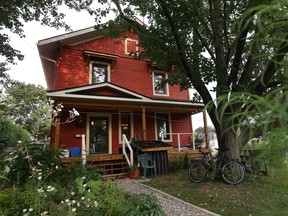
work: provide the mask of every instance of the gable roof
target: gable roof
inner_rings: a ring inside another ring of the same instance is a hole
[[[161,99],[150,98],[135,92],[114,84],[107,82],[106,83],[94,84],[66,89],[59,90],[55,91],[48,91],[47,96],[54,100],[65,103],[66,102],[74,103],[74,105],[89,101],[89,102],[95,106],[101,102],[101,106],[106,103],[108,107],[109,106],[117,105],[130,106],[134,105],[139,107],[144,106],[148,108],[159,107],[168,109],[183,109],[183,111],[196,113],[202,111],[205,105],[201,104],[197,104],[190,101],[173,100]]]
[[[94,26],[92,27],[91,27],[63,34],[38,41],[37,45],[40,58],[44,72],[47,86],[48,86],[48,89],[52,89],[53,80],[55,75],[56,62],[57,56],[57,50],[62,46],[70,45],[71,46],[79,44],[99,38],[103,37],[103,33],[102,35],[103,30],[96,30]]]
[[[103,33],[103,29],[96,29],[95,26],[90,27],[74,31],[63,34],[38,41],[37,46],[40,58],[44,72],[47,86],[48,86],[48,89],[52,89],[54,87],[52,85],[55,74],[55,70],[57,54],[57,50],[62,46],[73,46],[104,37]],[[141,20],[134,16],[133,20],[140,26],[147,27]],[[129,26],[123,25],[122,27],[126,29]]]
[[[64,98],[70,98],[70,97],[82,99],[93,99],[110,100],[112,99],[117,101],[118,100],[149,100],[149,98],[145,96],[129,90],[114,84],[107,82],[104,83],[94,84],[66,89],[59,90],[53,91],[49,91],[47,92],[47,96],[51,97]]]

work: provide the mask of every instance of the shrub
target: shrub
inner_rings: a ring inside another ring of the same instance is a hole
[[[3,150],[7,147],[14,147],[17,145],[18,141],[21,141],[25,143],[29,143],[31,140],[31,135],[26,130],[22,128],[18,125],[15,125],[10,119],[2,118],[0,120],[0,151]]]
[[[56,167],[60,167],[59,153],[51,149],[41,145],[33,145],[21,144],[17,149],[10,154],[6,156],[1,158],[0,161],[1,167],[5,167],[5,170],[0,170],[2,175],[3,174],[8,178],[11,185],[24,185],[27,181],[31,179],[31,175],[37,175],[41,173],[42,177],[38,176],[37,177],[45,179],[49,177],[54,171]]]
[[[188,168],[188,165],[189,159],[187,154],[183,155],[178,155],[174,156],[173,160],[170,163],[170,167],[169,167],[171,171],[175,170],[179,170]]]
[[[135,195],[130,197],[129,202],[130,200],[130,204],[127,209],[125,213],[125,215],[130,216],[148,216],[146,215],[160,216],[164,215],[164,213],[156,198],[154,196],[143,194],[139,194],[141,195]]]

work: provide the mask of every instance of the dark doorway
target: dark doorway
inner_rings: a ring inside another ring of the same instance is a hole
[[[90,153],[101,154],[103,154],[108,153],[109,139],[108,133],[109,131],[109,118],[107,117],[91,117],[90,120]]]

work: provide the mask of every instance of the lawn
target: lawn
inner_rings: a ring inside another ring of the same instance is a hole
[[[213,180],[209,179],[201,183],[192,183],[187,176],[187,170],[174,171],[166,174],[160,175],[155,177],[151,177],[151,181],[146,184],[176,197],[190,203],[206,209],[224,216],[229,216],[246,215],[277,216],[288,215],[288,177],[287,172],[280,170],[275,171],[270,169],[268,176],[251,174],[247,174],[243,182],[242,181],[239,185],[233,186],[226,184],[220,179]]]

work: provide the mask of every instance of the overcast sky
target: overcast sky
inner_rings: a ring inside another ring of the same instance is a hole
[[[17,62],[17,65],[10,66],[11,70],[7,73],[14,79],[22,82],[29,83],[37,84],[47,87],[43,71],[36,44],[40,40],[59,35],[65,33],[65,30],[63,29],[56,30],[55,28],[50,28],[46,26],[41,26],[40,22],[32,21],[34,22],[24,23],[24,32],[26,36],[25,38],[21,38],[17,35],[7,32],[11,38],[12,47],[17,49],[21,51],[24,56],[24,60]],[[83,12],[79,13],[75,11],[67,9],[65,12],[66,16],[65,21],[71,26],[73,30],[77,30],[93,26],[95,24],[94,17],[90,16],[87,12]]]
[[[12,33],[6,32],[11,37],[11,41],[12,47],[18,49],[25,56],[23,61],[20,61],[15,65],[10,66],[11,70],[7,73],[14,79],[23,82],[27,83],[31,83],[37,85],[41,85],[46,88],[47,87],[38,51],[36,44],[40,40],[59,35],[65,33],[64,29],[57,30],[46,26],[41,26],[39,22],[32,21],[34,22],[25,23],[24,30],[26,37],[22,38]],[[90,16],[87,12],[83,12],[79,13],[73,10],[66,9],[65,12],[66,16],[65,21],[71,26],[73,30],[77,30],[93,26],[95,26],[94,17]],[[202,113],[193,116],[193,124],[194,130],[199,127],[203,126],[203,117]],[[208,119],[208,125],[212,125],[210,119]]]

